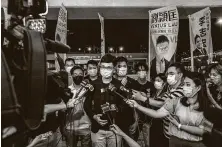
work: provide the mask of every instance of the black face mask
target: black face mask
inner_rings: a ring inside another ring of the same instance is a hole
[[[83,76],[73,76],[73,80],[76,85],[79,85],[83,80]]]

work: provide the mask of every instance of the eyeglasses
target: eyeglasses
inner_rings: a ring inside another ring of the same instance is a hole
[[[109,66],[105,67],[106,66],[100,66],[100,70],[101,69],[113,70],[113,66]]]

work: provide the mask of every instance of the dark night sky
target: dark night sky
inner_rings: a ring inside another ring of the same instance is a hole
[[[148,24],[149,24],[148,20],[143,19],[141,20],[136,19],[132,20],[123,19],[121,20],[107,19],[109,20],[105,20],[106,47],[111,46],[115,47],[124,46],[125,52],[132,53],[140,52],[140,44],[147,48],[148,44]],[[87,45],[91,46],[96,45],[94,46],[100,47],[100,24],[99,20],[68,20],[68,28],[69,32],[68,39],[68,43],[71,47],[74,52],[80,47],[83,48],[87,46]],[[180,26],[178,38],[178,42],[177,53],[184,52],[189,53],[189,24],[188,19],[180,19]],[[222,40],[221,42],[222,34],[222,26],[215,26],[216,19],[212,19],[212,36],[214,51],[222,49]],[[52,39],[54,39],[55,28],[56,26],[56,21],[47,21],[47,30],[46,35]]]

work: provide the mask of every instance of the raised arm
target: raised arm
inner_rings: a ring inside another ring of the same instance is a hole
[[[127,103],[128,105],[129,103],[130,107],[133,107],[137,109],[143,113],[151,117],[156,118],[162,118],[168,115],[170,113],[167,111],[162,111],[163,109],[156,110],[158,111],[148,108],[144,107],[138,104],[136,101],[132,100],[128,100]]]

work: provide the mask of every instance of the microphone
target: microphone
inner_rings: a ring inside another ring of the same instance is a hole
[[[84,90],[82,89],[86,87],[84,86],[90,83],[88,79],[84,79],[80,84],[81,86],[78,92],[76,93],[75,98],[77,98],[82,90]]]
[[[80,103],[80,100],[84,97],[87,92],[95,90],[94,89],[94,87],[90,84],[88,79],[85,79],[81,84],[81,88],[80,89],[76,95],[75,98],[74,98],[68,103],[72,103],[77,104],[79,101]],[[84,88],[85,90],[79,97],[79,95]]]
[[[114,93],[123,99],[125,101],[129,100],[128,99],[116,91],[117,89],[114,85],[110,83],[108,89],[111,90],[109,91]]]
[[[131,93],[131,90],[128,89],[123,86],[120,86],[120,90],[128,93]]]
[[[127,79],[128,78],[123,78],[121,82],[122,85],[125,86],[126,86],[127,82],[128,82]]]

